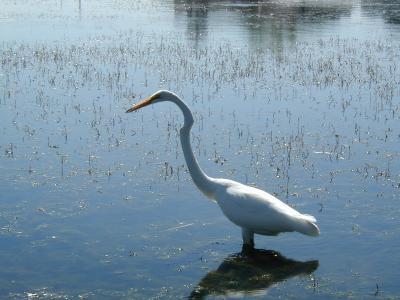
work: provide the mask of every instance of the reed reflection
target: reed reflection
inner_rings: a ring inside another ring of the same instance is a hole
[[[312,273],[318,268],[319,264],[318,260],[314,260],[302,262],[290,259],[273,250],[253,249],[243,249],[241,252],[233,254],[227,257],[216,270],[211,271],[202,279],[189,296],[189,299],[202,299],[209,295],[218,296],[249,295],[253,295],[265,293],[265,290],[277,283],[298,275],[307,275]]]
[[[241,30],[245,29],[248,33],[251,41],[277,41],[279,44],[281,40],[288,39],[295,39],[297,31],[303,31],[303,27],[307,26],[308,30],[313,29],[320,29],[322,24],[328,22],[337,21],[343,17],[349,17],[353,8],[352,2],[346,1],[311,1],[307,0],[301,1],[257,2],[259,1],[230,1],[224,2],[209,0],[174,0],[174,10],[177,17],[185,16],[185,20],[187,31],[195,39],[200,39],[205,37],[211,31],[219,30],[227,25]]]
[[[387,23],[396,25],[400,25],[400,0],[365,0],[361,2],[361,7],[364,14],[372,16],[380,17]]]
[[[177,17],[184,15],[186,16],[185,22],[186,24],[186,31],[187,35],[197,42],[202,39],[207,35],[208,31],[208,18],[209,2],[208,0],[198,1],[194,0],[180,1],[174,0],[174,10]]]

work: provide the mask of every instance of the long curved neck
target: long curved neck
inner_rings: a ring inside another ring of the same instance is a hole
[[[193,153],[190,141],[190,131],[192,126],[194,122],[193,117],[191,112],[187,106],[183,101],[177,98],[172,102],[175,102],[181,110],[184,116],[184,124],[180,131],[180,136],[181,144],[186,163],[192,178],[197,187],[207,196],[212,198],[215,190],[215,185],[213,179],[206,175],[200,167]]]

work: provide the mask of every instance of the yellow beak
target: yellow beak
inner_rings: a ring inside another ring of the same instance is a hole
[[[154,99],[153,97],[149,97],[151,98],[147,98],[134,105],[125,112],[128,113],[129,113],[139,109],[143,107],[151,104]]]

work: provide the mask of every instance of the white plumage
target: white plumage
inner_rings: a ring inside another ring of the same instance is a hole
[[[180,131],[180,135],[182,147],[185,158],[191,177],[198,188],[208,197],[216,201],[227,218],[232,222],[242,228],[243,243],[247,246],[254,247],[254,234],[269,235],[276,235],[282,232],[291,232],[296,231],[311,236],[319,236],[319,229],[313,216],[300,213],[270,194],[262,190],[239,183],[228,179],[212,178],[206,175],[199,166],[193,154],[190,143],[190,130],[193,124],[193,117],[191,112],[185,103],[176,95],[168,91],[159,91],[126,111],[131,112],[147,105],[163,101],[170,101],[175,103],[181,110],[184,116],[184,124]]]

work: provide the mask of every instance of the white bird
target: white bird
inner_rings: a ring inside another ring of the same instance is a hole
[[[267,235],[276,235],[282,232],[291,232],[295,231],[310,236],[318,236],[320,232],[314,217],[310,215],[300,213],[270,194],[257,188],[248,186],[232,180],[220,178],[213,178],[206,175],[200,167],[193,153],[190,142],[190,131],[194,122],[192,114],[187,105],[175,94],[169,91],[161,90],[131,107],[125,112],[129,113],[148,105],[166,101],[174,102],[181,110],[184,116],[184,122],[183,126],[180,130],[180,137],[183,153],[191,176],[194,182],[201,192],[211,199],[217,202],[225,216],[232,222],[242,228],[243,247],[254,248],[254,234]]]

